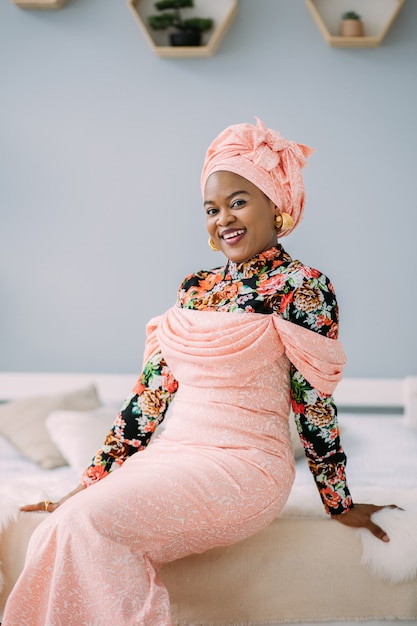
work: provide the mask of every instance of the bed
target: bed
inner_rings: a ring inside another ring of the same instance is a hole
[[[235,545],[186,558],[164,566],[161,575],[169,588],[175,626],[253,626],[289,623],[386,620],[417,623],[417,533],[410,532],[410,543],[404,547],[391,540],[379,561],[366,560],[366,545],[360,532],[343,526],[327,518],[295,436],[297,476],[290,498],[282,514],[265,530]],[[75,486],[85,461],[99,444],[121,402],[135,383],[135,375],[0,373],[0,613],[23,564],[27,543],[34,529],[47,513],[19,513],[19,504],[44,499],[57,499]],[[382,504],[396,503],[413,516],[412,529],[417,527],[417,377],[403,379],[343,379],[335,392],[343,443],[348,456],[348,477],[354,500]],[[405,575],[401,567],[410,554],[415,563]],[[18,449],[27,441],[31,458]]]

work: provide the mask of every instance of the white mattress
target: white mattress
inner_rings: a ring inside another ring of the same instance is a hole
[[[0,504],[2,495],[12,499],[20,504],[26,504],[43,499],[55,500],[60,498],[77,485],[78,481],[77,475],[69,466],[65,466],[49,470],[42,469],[19,453],[7,440],[0,436]]]
[[[394,500],[401,504],[400,492],[410,491],[417,494],[417,430],[406,426],[401,415],[378,415],[340,414],[339,419],[342,430],[342,442],[348,457],[348,479],[355,500],[360,501],[364,489],[369,489],[370,501],[378,502],[378,498],[373,495],[382,489],[384,504],[387,490],[392,490]],[[67,467],[63,467],[52,470],[42,470],[19,454],[12,445],[0,437],[0,514],[4,503],[1,498],[2,493],[17,498],[20,504],[37,501],[39,499],[57,499],[66,493],[77,484],[78,478],[74,471]],[[296,462],[297,472],[294,488],[283,514],[290,515],[300,515],[300,507],[304,516],[325,514],[305,459],[301,458]],[[416,624],[415,620],[395,621],[363,621],[370,626],[402,624]],[[327,626],[337,626],[340,622],[327,622]],[[351,626],[359,622],[345,622],[345,626]],[[299,622],[299,626],[311,624],[307,622]]]
[[[342,442],[348,458],[347,474],[349,483],[354,499],[358,500],[355,494],[368,487],[370,491],[386,490],[394,492],[417,489],[417,430],[406,426],[401,415],[340,414],[339,419],[342,431]],[[68,466],[47,470],[43,470],[20,454],[8,441],[0,436],[0,493],[18,499],[21,504],[40,499],[59,499],[78,484],[78,475]],[[312,507],[321,512],[322,507],[304,456],[296,461],[297,472],[293,492],[286,510],[290,514],[296,514],[290,509],[293,504],[298,512],[302,503],[301,498],[307,503],[307,510]]]
[[[339,416],[342,444],[347,455],[347,477],[353,501],[383,505],[395,504],[405,509],[417,506],[417,430],[406,425],[402,415],[353,414],[345,413]],[[327,517],[320,500],[305,458],[297,459],[295,483],[282,515],[301,517]]]
[[[355,486],[400,489],[412,489],[417,487],[417,429],[406,426],[401,415],[361,414],[340,413],[339,422],[341,429],[341,441],[348,459],[347,466],[347,474],[350,487],[354,490]],[[295,485],[302,485],[311,484],[312,478],[304,457],[297,461],[297,475]]]

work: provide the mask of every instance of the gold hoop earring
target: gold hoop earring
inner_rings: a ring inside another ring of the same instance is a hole
[[[285,213],[281,213],[275,217],[275,226],[278,232],[291,229],[294,225],[294,221],[290,214]]]
[[[220,250],[216,245],[213,240],[212,237],[209,237],[208,242],[209,247],[215,252]]]

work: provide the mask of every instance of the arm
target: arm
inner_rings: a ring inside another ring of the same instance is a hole
[[[353,507],[345,476],[346,457],[341,446],[337,418],[337,410],[332,397],[313,387],[295,367],[291,364],[291,400],[298,431],[307,457],[308,463],[325,508],[328,513],[335,514],[343,513]],[[338,307],[333,287],[328,278],[317,270],[300,266],[293,279],[295,288],[285,296],[286,307],[282,312],[284,318],[296,324],[327,337],[336,339],[338,335]]]
[[[169,405],[173,398],[178,385],[160,352],[157,352],[148,360],[131,396],[126,400],[105,440],[104,445],[94,456],[90,465],[83,474],[79,485],[72,491],[57,502],[44,501],[21,507],[22,511],[34,511],[38,510],[52,512],[68,499],[93,483],[103,478],[116,468],[123,464],[128,457],[147,446],[157,426],[164,418]]]
[[[384,530],[372,522],[371,515],[383,507],[367,504],[353,504],[346,480],[346,457],[340,442],[340,436],[337,421],[337,410],[332,397],[312,388],[308,382],[292,365],[291,370],[291,398],[298,430],[303,444],[310,468],[327,512],[331,514],[332,518],[347,526],[366,528],[380,540],[390,541]],[[338,308],[334,289],[328,278],[316,270],[303,268],[304,279],[299,287],[286,296],[286,307],[282,314],[284,318],[328,337],[338,339]]]
[[[156,352],[148,361],[131,395],[125,402],[104,442],[102,448],[95,454],[90,465],[81,476],[81,484],[87,486],[103,478],[120,465],[131,455],[143,449],[149,444],[152,435],[158,425],[163,421],[169,405],[173,398],[178,385],[160,352]]]
[[[346,467],[346,457],[340,442],[339,429],[337,419],[337,410],[332,397],[322,394],[311,386],[301,373],[291,366],[291,394],[292,406],[300,438],[304,448],[310,470],[314,479],[326,511],[331,514],[341,514],[354,507],[347,484],[345,471]]]

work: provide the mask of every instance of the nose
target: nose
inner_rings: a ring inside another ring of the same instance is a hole
[[[217,215],[217,222],[218,226],[224,227],[228,225],[234,221],[235,217],[229,208],[222,208]]]

